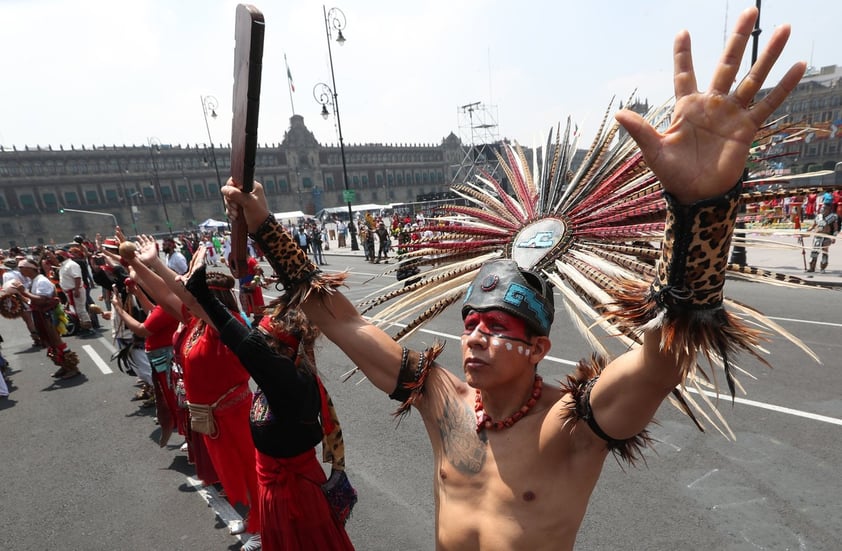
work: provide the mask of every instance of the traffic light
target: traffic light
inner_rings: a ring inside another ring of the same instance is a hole
[[[59,214],[64,214],[64,208],[59,208],[58,211]]]

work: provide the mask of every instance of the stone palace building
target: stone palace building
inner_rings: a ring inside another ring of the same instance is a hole
[[[0,148],[0,247],[69,242],[77,233],[93,238],[95,233],[112,234],[115,222],[128,234],[181,232],[209,219],[226,220],[220,188],[230,175],[230,151],[229,147],[188,146],[153,143],[139,146],[77,146],[55,149],[50,147]],[[355,191],[354,204],[404,203],[446,192],[464,157],[461,140],[452,133],[436,145],[402,144],[347,145],[345,149],[349,189]],[[318,143],[300,115],[293,115],[282,143],[258,147],[255,178],[264,184],[270,208],[274,212],[301,211],[311,215],[324,208],[345,205],[342,161],[339,146],[324,146]]]

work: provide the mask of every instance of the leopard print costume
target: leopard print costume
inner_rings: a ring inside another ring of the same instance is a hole
[[[301,249],[289,233],[275,219],[271,213],[251,236],[258,243],[275,272],[284,291],[283,302],[289,306],[296,307],[308,297],[311,291],[331,293],[333,289],[342,285],[346,277],[345,273],[326,275],[308,257],[306,253]]]
[[[757,351],[763,336],[761,331],[731,314],[723,307],[725,275],[730,244],[739,206],[742,185],[740,181],[730,191],[723,195],[684,206],[666,193],[667,211],[664,237],[655,280],[650,284],[628,280],[623,285],[607,289],[614,300],[606,314],[628,333],[638,335],[647,330],[659,329],[661,333],[661,348],[674,355],[677,367],[688,382],[698,378],[716,381],[712,373],[699,373],[697,354],[721,361],[731,396],[736,390],[729,358],[739,349],[766,363]]]
[[[322,423],[325,432],[322,443],[322,450],[323,462],[327,463],[331,463],[333,470],[345,471],[345,452],[344,439],[339,419],[331,397],[319,379],[318,383],[322,397],[322,407],[321,411]]]
[[[686,206],[679,205],[671,195],[664,194],[668,205],[661,259],[657,268],[657,277],[651,288],[654,299],[661,307],[671,309],[677,308],[706,309],[719,307],[722,302],[728,253],[739,206],[739,198],[742,187],[739,183],[725,195]]]

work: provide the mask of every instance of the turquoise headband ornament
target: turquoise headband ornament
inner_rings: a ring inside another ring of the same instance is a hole
[[[551,285],[537,273],[519,268],[518,264],[512,260],[505,259],[486,263],[480,270],[466,292],[461,311],[463,319],[472,311],[482,312],[492,310],[500,310],[523,319],[537,335],[548,336],[554,317],[554,303]]]

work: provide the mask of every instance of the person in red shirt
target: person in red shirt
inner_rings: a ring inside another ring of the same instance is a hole
[[[805,206],[804,204],[805,219],[811,219],[815,217],[816,211],[816,202],[817,194],[814,192],[808,194]]]
[[[117,292],[112,295],[112,305],[114,312],[122,318],[126,326],[136,335],[145,339],[145,351],[153,369],[152,375],[154,398],[158,422],[161,429],[159,445],[165,447],[176,425],[176,397],[170,382],[170,377],[173,354],[173,336],[180,322],[158,305],[154,305],[145,320],[141,323],[123,308]]]
[[[263,271],[254,257],[248,255],[247,262],[247,274],[239,279],[240,289],[239,299],[246,316],[252,316],[259,315],[262,311],[265,304],[264,298],[262,292],[262,281]]]

